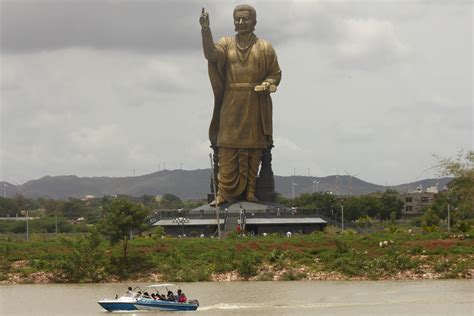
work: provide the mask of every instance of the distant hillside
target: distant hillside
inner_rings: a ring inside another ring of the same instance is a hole
[[[29,181],[19,186],[5,182],[0,182],[1,194],[5,193],[7,197],[14,197],[18,192],[28,197],[47,197],[57,199],[65,199],[69,197],[82,197],[86,195],[94,195],[98,197],[106,195],[121,195],[140,196],[145,194],[150,195],[160,195],[168,193],[174,194],[183,199],[198,199],[205,198],[210,189],[210,169],[200,169],[196,170],[165,170],[145,175],[133,177],[79,177],[71,175],[67,176],[47,176],[40,179]],[[379,191],[384,191],[388,188],[403,192],[414,190],[420,185],[425,188],[438,184],[438,188],[442,189],[452,178],[428,179],[390,187],[369,183],[354,177],[333,175],[324,177],[288,176],[275,176],[276,191],[291,198],[293,187],[296,195],[318,191],[329,191],[339,195],[355,195],[366,194]]]

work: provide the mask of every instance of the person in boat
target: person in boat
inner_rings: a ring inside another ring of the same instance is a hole
[[[168,291],[167,297],[167,301],[176,301],[176,298],[172,291]]]
[[[132,289],[132,287],[128,287],[128,289],[126,293],[125,294],[126,297],[133,297],[135,294]]]
[[[156,296],[155,293],[152,293],[151,296],[152,299],[155,300],[158,298]]]
[[[187,298],[185,294],[183,294],[185,293],[180,291],[182,290],[177,291],[180,292],[178,299],[178,302],[181,303],[185,303],[187,302]]]

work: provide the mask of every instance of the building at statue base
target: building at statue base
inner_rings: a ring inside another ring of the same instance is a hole
[[[242,232],[248,235],[268,234],[273,233],[287,234],[288,232],[306,234],[316,231],[321,231],[329,223],[314,211],[307,210],[300,212],[294,208],[289,208],[275,203],[263,202],[257,203],[242,201],[240,202],[224,204],[219,207],[219,219],[221,232],[225,235],[231,232]],[[153,226],[163,227],[166,234],[177,236],[217,236],[217,219],[216,208],[207,204],[191,210],[162,211],[158,211]]]

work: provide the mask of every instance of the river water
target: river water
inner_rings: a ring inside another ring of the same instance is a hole
[[[384,315],[474,315],[474,280],[426,280],[422,281],[316,281],[264,282],[215,282],[179,283],[188,298],[199,300],[201,305],[197,312],[185,312],[198,315]],[[119,284],[49,285],[16,285],[0,286],[0,315],[109,315],[96,303],[97,299],[112,297],[125,291],[127,286],[146,285],[118,283]],[[177,312],[144,312],[113,313],[113,315],[141,316],[148,315],[177,315]]]

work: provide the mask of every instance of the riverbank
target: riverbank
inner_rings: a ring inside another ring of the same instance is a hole
[[[358,234],[350,231],[342,234],[320,232],[308,235],[294,235],[290,238],[280,236],[252,237],[232,236],[224,240],[205,238],[188,238],[184,239],[151,237],[137,238],[130,242],[127,258],[123,259],[121,244],[112,245],[96,236],[43,238],[36,236],[30,241],[14,241],[7,239],[0,241],[0,284],[37,283],[141,282],[243,281],[302,280],[392,280],[474,278],[474,240],[471,233],[454,235],[436,232],[429,233],[393,232],[381,232],[369,234]]]

